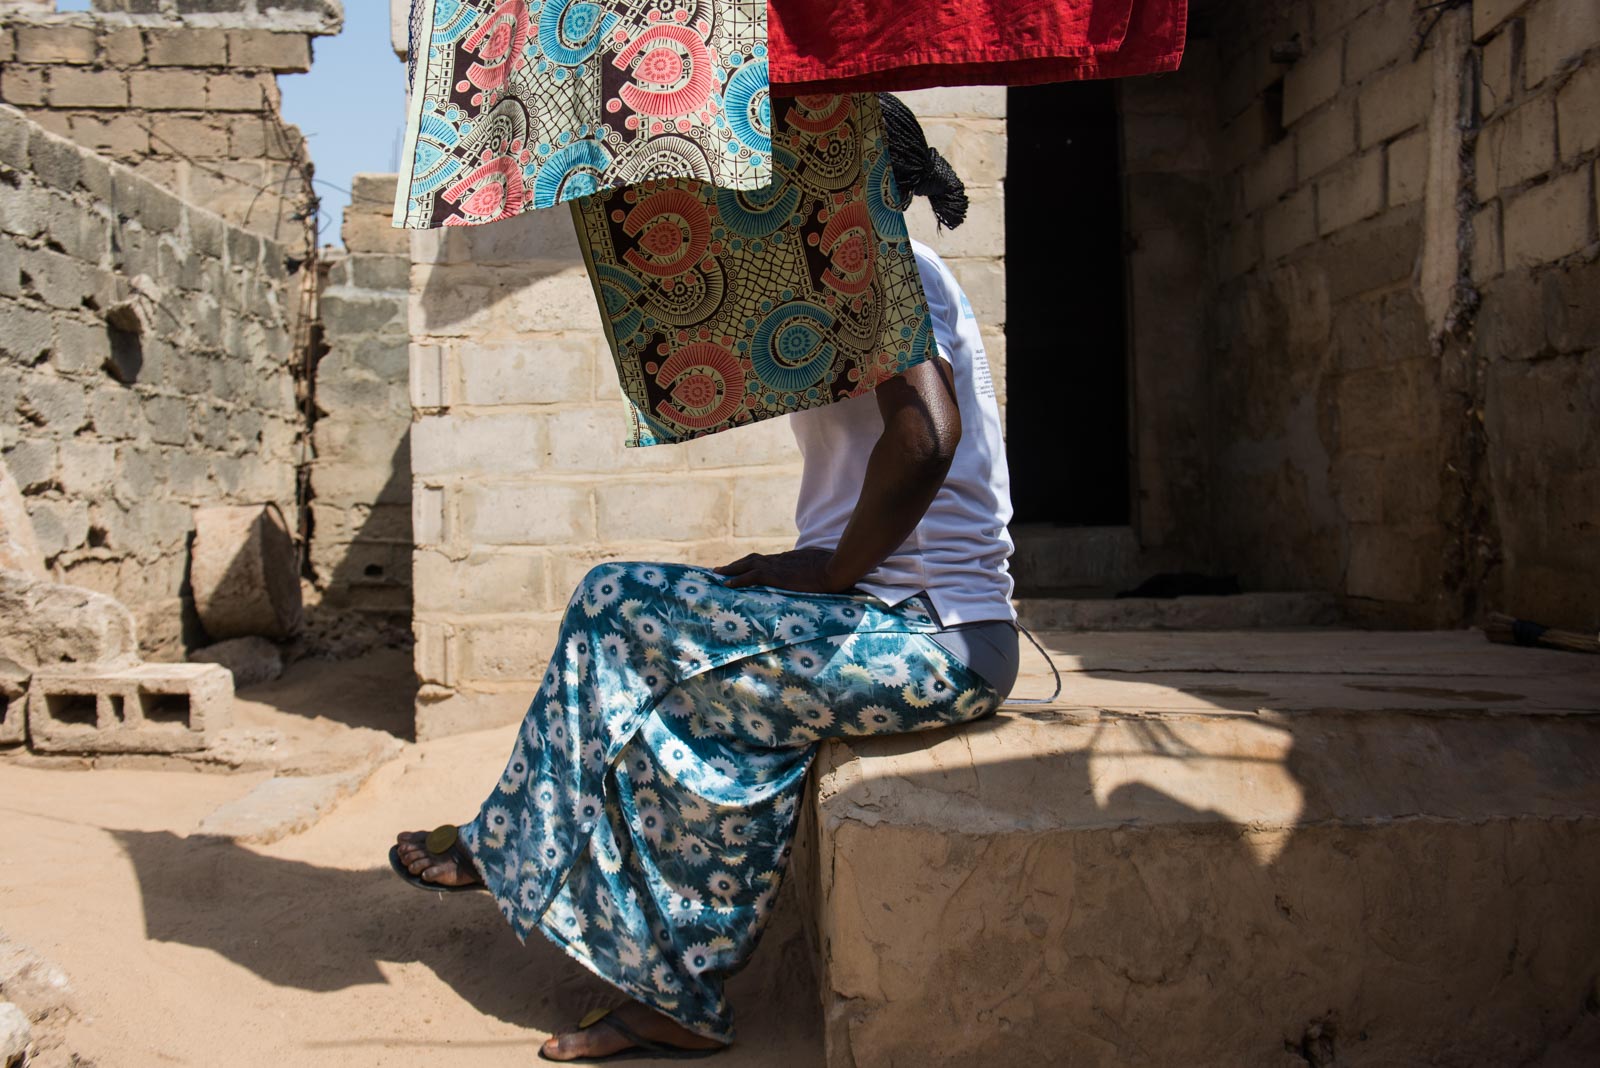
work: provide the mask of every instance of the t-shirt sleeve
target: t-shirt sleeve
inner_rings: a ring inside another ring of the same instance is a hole
[[[953,277],[937,255],[919,244],[913,244],[919,273],[928,303],[929,313],[938,355],[954,367],[951,352],[957,343],[962,296]]]

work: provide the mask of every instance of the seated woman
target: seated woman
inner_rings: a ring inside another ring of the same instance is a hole
[[[540,1053],[551,1060],[593,1059],[640,1050],[668,1056],[706,1055],[725,1047],[733,1034],[722,981],[746,963],[769,916],[786,868],[807,769],[821,739],[908,732],[978,719],[999,707],[1017,676],[1018,642],[1011,600],[1008,477],[995,392],[972,309],[946,264],[920,243],[914,247],[940,351],[931,359],[863,396],[790,416],[804,461],[794,551],[750,556],[711,571],[669,564],[607,564],[590,571],[571,600],[554,656],[496,790],[467,825],[400,834],[390,860],[403,875],[431,889],[488,889],[520,938],[537,929],[633,1000],[546,1042]],[[931,199],[942,224],[959,225],[967,203],[959,182],[903,104],[883,98],[896,184]]]

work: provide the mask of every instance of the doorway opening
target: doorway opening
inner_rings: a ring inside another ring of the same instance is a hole
[[[1016,523],[1067,526],[1126,526],[1131,522],[1129,392],[1120,135],[1115,86],[1109,82],[1081,82],[1009,89],[1006,212],[1007,359],[1006,374],[1008,458]]]

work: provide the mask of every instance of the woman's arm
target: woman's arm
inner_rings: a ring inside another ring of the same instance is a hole
[[[835,550],[803,549],[772,555],[752,554],[715,570],[729,578],[728,587],[768,586],[800,592],[839,592],[850,588],[898,548],[918,525],[946,477],[962,432],[949,365],[936,356],[879,386],[874,391],[885,427],[871,454],[859,500]]]

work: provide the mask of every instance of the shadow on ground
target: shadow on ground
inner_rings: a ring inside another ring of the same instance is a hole
[[[569,1027],[588,1010],[617,1003],[622,996],[540,937],[519,945],[488,894],[431,895],[400,882],[387,868],[350,871],[262,855],[222,838],[183,838],[170,832],[110,831],[134,865],[142,895],[147,938],[211,950],[277,986],[320,992],[391,981],[379,963],[421,963],[479,1012],[541,1033]],[[764,1063],[772,1063],[771,1041],[810,1043],[817,996],[791,890],[787,892],[753,965],[729,984],[730,999],[747,1010],[739,1019],[743,1031],[762,1040]],[[472,1045],[472,1035],[452,1035],[451,1044]],[[722,1063],[740,1063],[736,1048]]]

